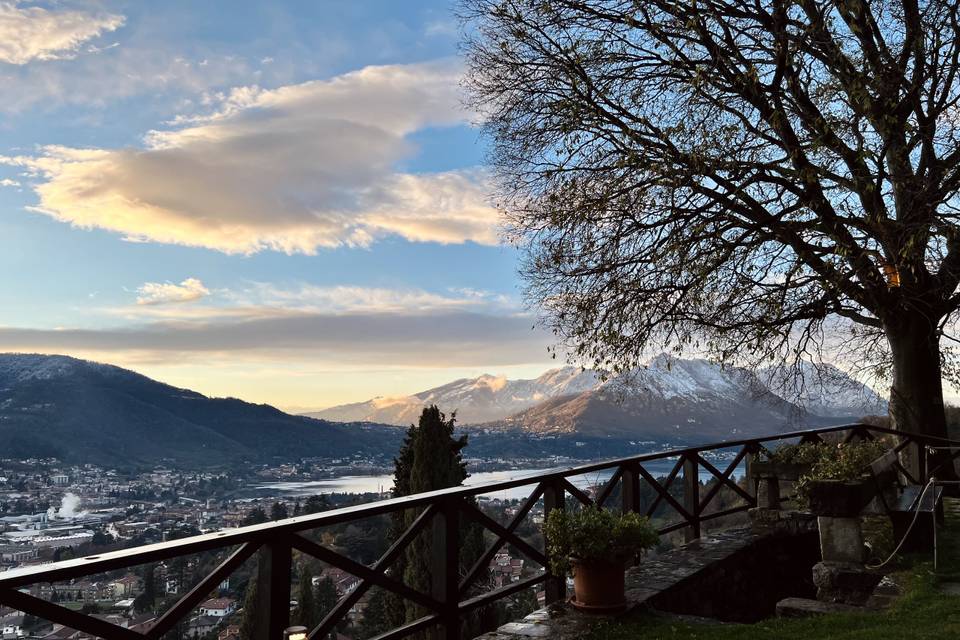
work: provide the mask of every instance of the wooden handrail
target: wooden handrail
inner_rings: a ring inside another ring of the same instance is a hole
[[[602,505],[613,493],[616,484],[631,483],[623,492],[623,506],[640,512],[639,482],[647,482],[656,493],[649,514],[664,504],[681,518],[660,528],[661,533],[683,530],[698,537],[702,522],[748,509],[757,504],[755,495],[738,487],[732,476],[743,459],[751,459],[769,443],[788,440],[817,441],[829,433],[898,435],[901,439],[894,452],[910,445],[956,447],[960,455],[960,442],[856,423],[774,434],[758,438],[739,439],[596,462],[509,480],[444,489],[186,538],[0,573],[0,603],[110,640],[155,639],[189,613],[210,586],[218,582],[259,549],[261,566],[259,578],[271,583],[261,585],[268,611],[257,611],[270,635],[287,625],[292,547],[346,570],[363,580],[357,590],[347,594],[311,634],[311,639],[325,634],[347,615],[351,607],[369,587],[375,585],[411,599],[434,613],[379,636],[384,639],[400,638],[435,624],[444,626],[446,638],[455,638],[465,613],[545,581],[549,601],[564,597],[564,578],[550,575],[546,566],[541,573],[479,595],[469,592],[496,551],[506,544],[511,544],[537,564],[546,565],[546,555],[515,535],[516,528],[542,496],[545,517],[550,510],[566,508],[567,495],[586,505]],[[156,621],[155,629],[141,634],[64,608],[20,591],[35,584],[63,581],[197,553],[237,549]],[[306,531],[410,509],[422,512],[379,561],[368,567],[298,535]],[[418,592],[387,574],[388,566],[416,535],[422,535],[432,521],[434,539],[442,548],[434,568],[444,575],[431,594]],[[455,521],[463,512],[496,538],[461,580],[451,563],[457,560]],[[474,507],[474,497],[526,486],[534,488],[517,515],[505,527]],[[594,498],[570,482],[571,477],[612,469],[614,473]],[[726,488],[744,503],[706,515],[705,510]],[[662,460],[677,460],[662,484],[642,464]],[[722,472],[703,454],[723,450],[735,450],[733,458]],[[715,483],[699,498],[699,470],[709,473]],[[684,493],[679,499],[670,493],[674,481],[682,471]]]

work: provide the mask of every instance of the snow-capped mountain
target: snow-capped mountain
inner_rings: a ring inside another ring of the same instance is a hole
[[[601,437],[699,439],[708,436],[720,439],[848,419],[879,412],[883,402],[876,393],[831,367],[830,377],[814,378],[812,365],[802,371],[811,379],[795,385],[803,394],[776,393],[767,383],[772,376],[758,376],[739,368],[724,367],[703,359],[682,359],[660,354],[629,374],[603,382],[597,373],[569,366],[552,370],[533,380],[511,380],[487,375],[457,381],[410,396],[398,398],[376,398],[367,402],[340,406],[309,415],[335,421],[367,421],[401,425],[414,423],[425,405],[436,404],[445,412],[456,411],[462,425],[480,424],[494,428],[514,428],[537,433],[576,434]]]
[[[760,372],[759,376],[765,386],[775,393],[788,400],[802,406],[812,413],[822,416],[835,417],[858,417],[883,414],[887,413],[887,402],[873,389],[859,382],[833,365],[827,364],[816,365],[808,361],[803,361],[800,366],[799,375],[790,368],[772,367]]]
[[[550,370],[537,378],[510,380],[502,376],[482,375],[476,378],[465,378],[409,396],[393,397],[378,397],[365,402],[341,405],[305,415],[328,420],[347,422],[366,421],[403,426],[416,422],[424,406],[435,404],[446,412],[456,411],[460,424],[475,424],[498,420],[553,398],[581,393],[598,387],[601,381],[595,372],[569,366]]]
[[[701,441],[705,438],[718,440],[749,436],[820,422],[819,418],[771,393],[751,374],[741,369],[725,367],[701,359],[680,359],[658,356],[637,370],[579,394],[556,398],[489,425],[544,434],[575,434],[585,437],[639,438],[659,440]]]

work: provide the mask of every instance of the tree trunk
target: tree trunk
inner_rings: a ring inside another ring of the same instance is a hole
[[[885,328],[892,355],[892,385],[890,390],[889,413],[893,427],[901,432],[948,438],[945,416],[941,376],[941,365],[938,335],[934,321],[919,313],[905,313]],[[924,455],[912,446],[904,450],[909,470],[919,479],[919,475],[925,475]],[[936,477],[943,479],[956,479],[956,473],[952,464],[943,464]],[[929,460],[930,470],[941,466],[943,456],[931,456]]]

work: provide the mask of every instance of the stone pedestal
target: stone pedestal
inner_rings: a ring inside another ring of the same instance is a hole
[[[773,476],[769,477],[759,477],[757,493],[757,503],[759,507],[776,510],[780,509],[781,505],[781,499],[779,481],[777,477]]]
[[[867,601],[882,578],[880,574],[867,571],[861,563],[830,562],[825,561],[815,564],[813,570],[813,580],[817,588],[817,599],[823,602],[834,603],[842,603],[850,605],[863,605]]]
[[[817,518],[820,538],[821,554],[822,560],[826,562],[855,563],[863,563],[866,558],[866,550],[864,544],[859,517],[844,518],[821,516]]]
[[[821,516],[817,519],[819,532],[822,561],[813,567],[813,581],[817,588],[817,599],[824,602],[854,605],[861,605],[865,603],[882,577],[867,571],[864,565],[867,551],[863,541],[860,519],[856,517],[831,517]]]

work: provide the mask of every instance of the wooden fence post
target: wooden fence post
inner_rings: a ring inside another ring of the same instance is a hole
[[[684,483],[684,507],[693,519],[689,527],[684,528],[684,535],[685,543],[700,538],[701,534],[699,500],[699,466],[695,453],[684,457],[683,465]]]
[[[450,640],[460,640],[459,587],[459,510],[453,500],[444,500],[432,521],[431,568],[431,596],[443,605],[441,615],[444,631],[440,637]]]
[[[621,476],[622,510],[624,513],[631,512],[640,513],[640,475],[636,468],[637,464],[629,464],[624,466]]]
[[[544,521],[552,511],[558,509],[565,510],[565,493],[562,484],[557,480],[550,480],[545,484],[544,495]],[[545,583],[546,604],[564,600],[566,595],[566,576],[551,576]],[[546,549],[544,549],[545,554],[549,556]]]
[[[259,550],[257,596],[257,611],[253,612],[256,622],[256,638],[266,640],[282,640],[284,631],[289,625],[291,574],[291,545],[287,539],[267,543]],[[249,611],[244,615],[250,615]]]

